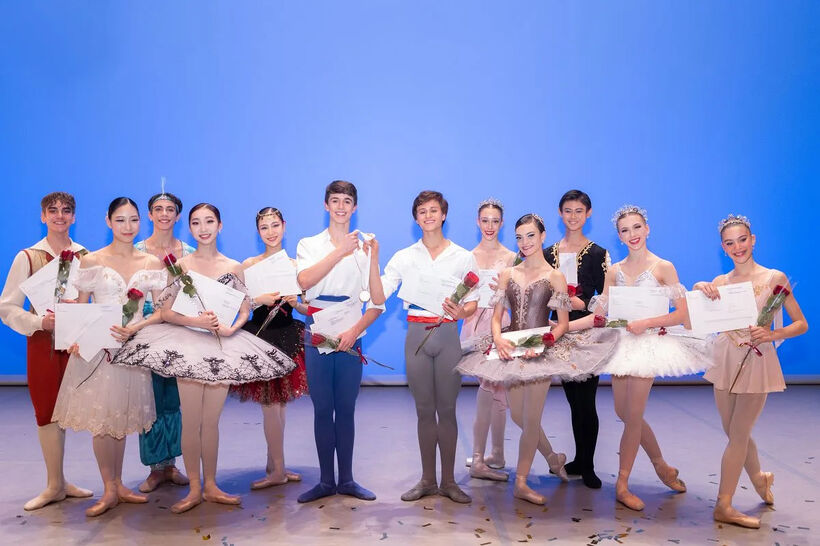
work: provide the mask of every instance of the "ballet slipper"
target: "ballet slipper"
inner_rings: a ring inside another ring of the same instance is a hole
[[[422,480],[409,490],[401,495],[401,500],[409,502],[418,500],[424,497],[435,495],[439,493],[438,487],[436,483],[426,482]]]
[[[166,480],[165,470],[160,469],[158,470],[151,470],[147,478],[139,485],[138,489],[143,493],[148,493],[153,491]]]
[[[542,505],[546,503],[546,497],[537,493],[527,485],[525,476],[516,476],[513,492],[513,497],[538,505]]]
[[[774,498],[771,489],[774,482],[774,475],[770,472],[762,472],[758,475],[762,478],[756,483],[753,481],[754,488],[765,504],[770,505],[774,504]]]
[[[732,524],[747,528],[756,529],[760,529],[760,521],[758,518],[744,514],[735,509],[729,504],[723,504],[717,503],[713,512],[713,517],[715,521],[719,522]]]
[[[255,481],[251,483],[251,490],[257,490],[279,485],[287,483],[289,479],[286,475],[279,477],[272,475],[266,475],[265,477]]]
[[[341,495],[351,496],[362,500],[371,501],[376,500],[376,495],[372,492],[356,483],[356,482],[352,480],[348,482],[340,483],[337,487],[337,493]]]
[[[190,510],[201,503],[203,501],[201,492],[190,491],[188,495],[181,500],[171,506],[170,511],[176,514],[180,514]]]
[[[669,465],[664,461],[662,460],[658,462],[653,461],[656,473],[660,480],[668,487],[674,491],[679,492],[686,492],[687,489],[685,484],[682,480],[678,478],[679,470]]]
[[[505,468],[505,460],[503,452],[499,453],[493,450],[492,454],[484,458],[484,463],[489,467],[493,469],[501,469]]]
[[[309,490],[303,493],[297,498],[297,502],[302,503],[306,503],[314,501],[324,497],[331,496],[336,494],[336,488],[335,484],[327,484],[321,482]]]
[[[471,497],[464,492],[455,482],[447,484],[443,484],[437,489],[440,495],[448,498],[457,503],[464,504],[468,504],[472,502]]]
[[[104,493],[100,500],[85,511],[85,515],[88,517],[96,517],[101,515],[119,504],[119,499],[117,494],[113,491]]]
[[[120,484],[117,489],[117,494],[119,502],[139,504],[148,502],[148,496],[138,494]]]
[[[473,464],[470,469],[470,476],[474,478],[498,481],[507,481],[509,477],[507,473],[497,470],[491,469],[485,462],[480,460],[478,455],[473,458]]]
[[[569,462],[564,465],[566,473],[569,475],[581,475],[583,474],[582,470],[582,466],[579,461],[575,460]]]
[[[182,486],[189,485],[189,480],[176,466],[173,465],[165,467],[164,471],[165,475],[165,479],[176,485]]]
[[[288,481],[295,482],[300,482],[302,479],[301,475],[297,473],[291,471],[285,470],[285,477],[286,477]]]
[[[564,453],[551,452],[546,458],[551,473],[557,475],[564,482],[570,481],[565,468],[566,456]]]
[[[645,507],[645,503],[638,497],[629,491],[625,481],[622,485],[620,479],[616,483],[616,500],[628,508],[635,511],[642,511]]]
[[[602,482],[592,469],[582,472],[582,481],[586,487],[593,489],[600,489],[602,486]]]
[[[205,486],[202,497],[204,501],[221,504],[234,505],[241,505],[241,497],[237,495],[232,495],[225,492],[214,485],[211,487]]]
[[[93,492],[87,489],[79,487],[70,483],[66,482],[65,485],[65,492],[67,497],[78,498],[85,498],[93,496]]]
[[[36,497],[28,501],[24,505],[24,510],[29,511],[40,509],[49,504],[61,501],[65,499],[67,495],[65,489],[57,489],[47,488]]]

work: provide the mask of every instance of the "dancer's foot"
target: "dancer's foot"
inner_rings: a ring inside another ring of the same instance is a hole
[[[336,494],[336,488],[335,484],[328,484],[320,482],[311,489],[300,495],[297,500],[300,503],[306,503],[314,501],[324,497],[331,496]]]
[[[493,469],[501,469],[505,468],[505,459],[503,451],[499,451],[493,450],[491,455],[484,457],[484,463],[488,466]]]
[[[139,494],[126,487],[120,483],[117,487],[117,494],[119,502],[128,503],[132,503],[139,504],[148,502],[148,497],[144,495]]]
[[[771,489],[774,482],[774,475],[770,472],[761,472],[757,480],[753,480],[753,485],[756,491],[763,501],[768,505],[774,504],[774,498]]]
[[[439,495],[449,498],[456,503],[467,504],[471,503],[472,501],[471,497],[464,492],[455,482],[447,484],[442,484],[438,489]]]
[[[572,460],[574,461],[569,462],[564,465],[566,471],[568,475],[582,475],[582,467],[581,463],[576,460]]]
[[[302,478],[300,474],[290,471],[289,472],[286,468],[285,473],[285,477],[289,480],[287,481],[296,482],[301,482]]]
[[[165,479],[176,485],[182,486],[189,485],[189,480],[174,464],[169,466],[165,467]]]
[[[498,481],[507,481],[509,477],[507,472],[491,469],[488,465],[483,462],[477,462],[474,457],[474,462],[470,469],[470,476],[474,478]]]
[[[203,500],[208,502],[231,505],[237,505],[241,504],[241,497],[238,495],[232,495],[225,492],[218,488],[215,483],[211,485],[206,484],[203,490]]]
[[[351,496],[362,500],[371,501],[376,500],[376,495],[372,492],[356,483],[356,482],[352,480],[348,482],[340,483],[337,487],[337,493],[343,495]]]
[[[190,491],[188,495],[181,500],[171,506],[170,511],[176,514],[183,513],[202,503],[202,495],[200,491]]]
[[[677,492],[686,492],[686,486],[682,479],[678,478],[679,470],[669,465],[664,461],[662,461],[657,464],[653,463],[655,467],[656,473],[660,480],[669,488]]]
[[[598,476],[597,476],[592,468],[581,473],[583,483],[587,487],[593,489],[600,489],[602,486],[602,482]]]
[[[164,469],[156,469],[151,471],[146,479],[138,486],[139,492],[148,493],[153,491],[166,480],[166,477]]]
[[[85,515],[88,517],[95,517],[101,515],[118,504],[119,500],[116,490],[113,489],[103,494],[99,501],[86,510]]]
[[[635,511],[642,511],[645,507],[645,503],[638,497],[629,491],[626,486],[620,487],[616,483],[616,500],[628,508]]]
[[[65,499],[67,495],[65,489],[55,489],[47,488],[38,496],[28,501],[24,505],[24,510],[30,511],[39,509],[51,503],[61,501]]]
[[[93,496],[93,492],[87,489],[79,487],[70,483],[66,482],[65,485],[65,492],[67,497],[78,498],[85,498]]]
[[[563,481],[567,482],[569,479],[565,468],[566,456],[564,453],[551,452],[546,458],[551,473],[556,475]]]
[[[402,501],[415,501],[427,496],[437,495],[439,491],[438,487],[435,483],[420,481],[412,488],[400,496]]]
[[[758,518],[741,513],[730,505],[726,505],[716,504],[713,515],[715,521],[737,525],[743,527],[755,529],[759,529],[760,525],[760,521]]]
[[[285,475],[283,474],[271,474],[264,477],[251,483],[251,489],[256,490],[284,484],[291,480]]]
[[[524,500],[537,505],[542,505],[546,503],[546,497],[537,493],[528,486],[526,482],[526,477],[516,477],[513,493],[514,497]]]

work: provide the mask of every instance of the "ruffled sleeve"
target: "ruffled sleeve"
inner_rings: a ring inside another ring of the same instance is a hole
[[[601,294],[599,294],[592,297],[587,307],[588,310],[593,313],[598,315],[605,316],[608,314],[608,296]]]
[[[685,297],[687,290],[685,286],[679,282],[674,285],[664,285],[663,287],[665,295],[672,301]]]
[[[558,311],[572,311],[572,307],[571,300],[567,292],[560,292],[554,291],[548,303],[548,308]]]
[[[78,270],[77,276],[73,283],[77,290],[81,292],[87,292],[85,293],[93,292],[98,280],[100,274],[102,270],[102,266],[94,266],[92,267]]]
[[[494,292],[489,301],[489,307],[491,308],[495,307],[498,303],[503,302],[505,308],[510,307],[507,300],[505,291],[499,288]]]

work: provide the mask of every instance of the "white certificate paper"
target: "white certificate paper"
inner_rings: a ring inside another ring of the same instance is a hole
[[[337,337],[342,333],[348,330],[356,324],[362,318],[362,302],[355,298],[350,298],[342,302],[339,302],[319,311],[315,312],[312,316],[314,322],[311,326],[311,332],[320,334],[330,337]],[[318,352],[325,354],[332,352],[332,349],[320,347]],[[366,331],[364,331],[360,334],[359,338],[365,335]]]
[[[515,342],[529,337],[533,335],[542,335],[550,331],[550,326],[514,331],[502,332],[501,337],[510,341]],[[542,344],[534,347],[516,347],[510,352],[511,356],[515,357],[524,355],[528,350],[532,350],[537,353],[541,353],[545,348]],[[494,346],[488,354],[488,359],[501,359]]]
[[[256,297],[262,294],[277,292],[282,296],[295,295],[301,294],[301,289],[298,284],[296,268],[283,250],[251,266],[244,271],[245,281],[250,297]]]
[[[408,303],[416,305],[438,316],[444,316],[444,311],[442,307],[443,301],[454,293],[461,280],[453,276],[442,276],[429,271],[412,271],[403,279],[397,297]]]
[[[669,299],[665,294],[664,287],[649,287],[611,286],[609,290],[608,317],[611,320],[623,320],[632,321],[665,315],[669,313]]]
[[[490,283],[493,283],[493,279],[498,276],[498,272],[493,269],[483,269],[479,271],[479,285],[477,291],[479,297],[478,304],[478,308],[487,308],[491,307],[491,301],[494,291],[490,287]],[[448,296],[452,294],[452,291]]]
[[[57,275],[59,264],[59,258],[55,258],[20,284],[20,288],[29,300],[31,305],[40,317],[46,316],[47,310],[54,311],[55,299],[55,292],[57,284]],[[80,259],[74,258],[71,265],[63,299],[69,300],[78,298],[78,291],[74,286],[74,282],[78,274]]]
[[[568,285],[577,286],[578,284],[577,269],[577,253],[559,253],[559,269],[564,275]]]
[[[120,348],[121,344],[112,335],[110,328],[115,325],[121,326],[123,317],[122,306],[117,304],[78,304],[61,303],[55,305],[55,349],[68,349],[72,344],[77,343],[81,357],[88,362],[102,349],[113,348]]]
[[[746,328],[756,324],[758,314],[752,282],[743,282],[719,287],[720,299],[712,301],[699,290],[687,292],[686,297],[692,329],[699,334],[705,334]]]
[[[172,307],[173,311],[189,317],[196,317],[203,312],[209,310],[216,314],[220,324],[227,326],[232,325],[244,299],[244,293],[231,287],[196,272],[188,272],[192,279],[198,295],[190,296],[180,289]]]

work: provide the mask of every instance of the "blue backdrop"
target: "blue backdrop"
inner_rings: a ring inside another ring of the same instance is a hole
[[[728,212],[744,213],[753,219],[759,263],[781,269],[800,283],[796,293],[810,321],[816,321],[817,296],[812,287],[818,263],[812,248],[817,221],[820,124],[820,4],[813,2],[654,2],[580,3],[575,2],[383,1],[337,2],[0,2],[0,173],[5,189],[0,262],[10,264],[15,252],[44,236],[38,220],[40,196],[55,189],[75,193],[79,206],[74,238],[94,250],[110,239],[103,220],[108,201],[125,194],[143,203],[158,190],[161,174],[188,206],[206,199],[223,209],[222,250],[240,260],[262,250],[254,229],[254,211],[267,204],[283,209],[287,223],[286,248],[293,256],[298,239],[324,228],[323,187],[334,178],[351,179],[361,190],[357,226],[378,235],[385,260],[420,236],[409,213],[412,199],[420,189],[441,189],[451,202],[446,235],[469,249],[477,243],[476,203],[491,194],[506,202],[508,222],[502,241],[514,245],[512,225],[519,215],[534,210],[547,218],[549,242],[560,236],[556,202],[564,190],[578,186],[591,194],[595,210],[587,233],[619,259],[625,255],[608,220],[613,210],[628,201],[649,209],[652,251],[674,262],[686,286],[728,270],[714,226]],[[394,299],[367,339],[366,352],[403,370],[404,314]],[[792,377],[817,373],[812,349],[820,342],[816,329],[780,347],[784,370]],[[5,327],[0,328],[1,374],[24,374],[24,340]],[[179,236],[191,241],[183,221]]]

